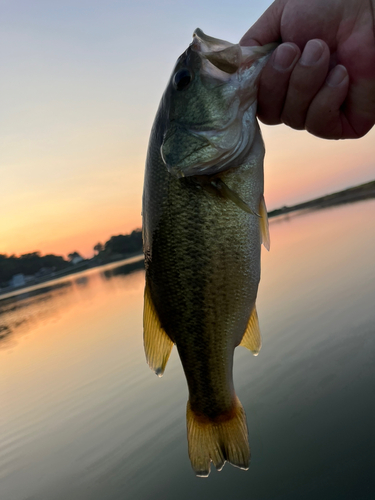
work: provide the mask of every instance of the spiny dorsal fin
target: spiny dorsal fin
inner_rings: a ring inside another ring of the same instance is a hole
[[[270,240],[269,227],[267,209],[265,203],[264,197],[262,196],[259,207],[259,212],[261,217],[260,220],[261,238],[261,242],[268,251],[270,250]]]
[[[163,375],[164,371],[172,349],[173,343],[162,327],[157,313],[151,298],[148,284],[146,283],[144,297],[144,313],[143,317],[144,333],[144,348],[147,361],[151,369],[160,377]]]
[[[256,356],[258,355],[262,345],[261,336],[260,332],[257,312],[255,305],[254,307],[247,325],[244,335],[240,344],[240,346],[246,347],[248,349]]]

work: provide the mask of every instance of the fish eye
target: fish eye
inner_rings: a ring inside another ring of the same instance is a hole
[[[175,73],[174,77],[173,78],[173,84],[176,90],[181,91],[179,90],[184,90],[190,83],[192,79],[192,75],[190,71],[188,69],[184,68]]]

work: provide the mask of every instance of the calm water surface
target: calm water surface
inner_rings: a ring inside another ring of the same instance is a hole
[[[334,208],[271,220],[271,253],[263,252],[258,308],[263,339],[263,349],[257,359],[243,348],[237,348],[235,358],[235,387],[247,413],[252,460],[249,471],[245,472],[226,465],[220,473],[213,470],[208,480],[194,477],[188,458],[185,423],[187,387],[175,348],[163,378],[159,379],[149,369],[144,358],[142,340],[142,320],[144,272],[135,262],[130,268],[118,264],[92,270],[13,297],[0,299],[0,500],[114,500],[173,499],[258,500],[375,499],[375,200]]]

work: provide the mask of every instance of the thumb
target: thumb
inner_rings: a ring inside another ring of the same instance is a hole
[[[245,34],[240,41],[240,45],[245,46],[260,45],[264,45],[268,43],[281,41],[280,27],[282,14],[287,0],[275,0],[271,5],[255,23]]]

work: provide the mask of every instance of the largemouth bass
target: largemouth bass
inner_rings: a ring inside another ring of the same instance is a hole
[[[194,470],[198,476],[209,476],[211,460],[219,471],[226,461],[247,470],[250,458],[246,417],[242,406],[234,391],[232,373],[234,349],[240,344],[257,354],[262,346],[255,304],[260,276],[260,253],[261,241],[269,248],[267,213],[263,197],[263,169],[264,147],[256,116],[256,100],[258,77],[273,47],[244,47],[207,36],[198,28],[193,35],[193,42],[178,60],[160,104],[151,134],[146,164],[143,199],[143,234],[146,275],[144,311],[144,346],[148,364],[159,376],[163,374],[172,346],[176,344],[188,384],[187,425],[189,456]]]

